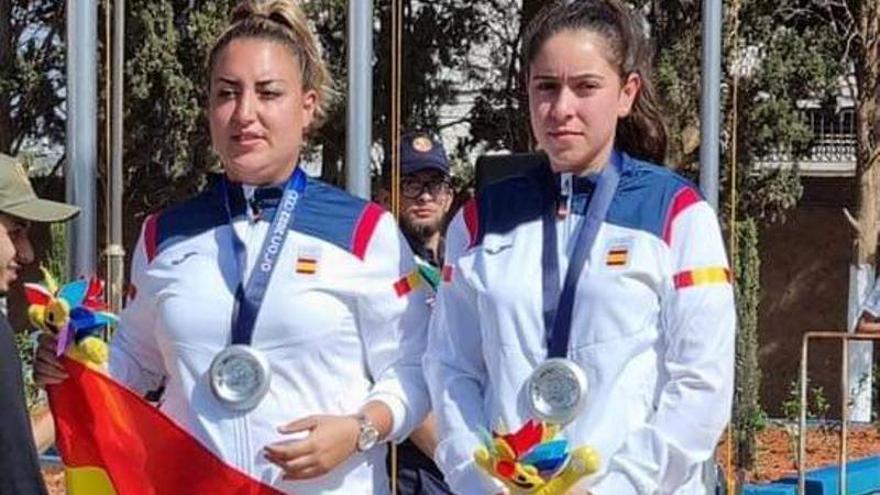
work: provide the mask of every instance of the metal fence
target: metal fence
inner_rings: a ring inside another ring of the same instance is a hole
[[[839,494],[847,494],[847,440],[850,390],[849,383],[849,341],[859,341],[880,340],[880,334],[864,333],[851,333],[835,331],[810,331],[803,336],[800,376],[800,415],[798,429],[798,494],[804,495],[806,484],[806,430],[809,344],[813,340],[840,340],[842,348],[841,375],[841,417],[839,467]]]

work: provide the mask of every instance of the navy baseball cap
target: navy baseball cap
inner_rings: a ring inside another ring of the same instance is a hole
[[[401,136],[400,162],[401,174],[405,175],[428,169],[438,170],[446,175],[450,174],[448,158],[442,144],[430,135],[426,133],[412,133]],[[383,175],[390,176],[391,160],[389,156],[383,165]]]

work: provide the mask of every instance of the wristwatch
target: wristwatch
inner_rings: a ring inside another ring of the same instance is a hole
[[[355,416],[355,418],[358,422],[359,426],[359,432],[357,438],[356,447],[358,452],[366,452],[375,446],[379,439],[380,434],[370,419],[365,414],[361,413]]]

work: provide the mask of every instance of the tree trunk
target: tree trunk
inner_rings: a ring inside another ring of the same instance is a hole
[[[875,266],[878,235],[878,217],[877,188],[880,183],[880,153],[878,153],[880,142],[880,87],[880,39],[880,2],[867,2],[862,11],[859,29],[864,44],[856,55],[855,66],[858,91],[857,112],[857,169],[856,176],[858,183],[857,209],[860,231],[857,236],[856,249],[856,263]]]
[[[8,72],[13,65],[14,57],[12,34],[12,9],[11,0],[0,0],[0,83],[5,83],[9,76]],[[14,135],[14,125],[12,119],[11,110],[10,91],[0,91],[0,153],[10,153]]]
[[[851,273],[857,283],[851,283],[850,305],[849,328],[853,328],[858,312],[853,302],[861,302],[870,286],[869,281],[877,263],[878,219],[878,195],[880,184],[880,2],[865,2],[860,5],[856,23],[860,39],[853,53],[856,82],[858,90],[856,115],[857,135],[857,157],[856,178],[857,182],[856,213],[858,228],[854,240],[854,252]],[[867,384],[859,389],[853,403],[850,419],[870,421],[872,343],[867,343],[850,344],[850,379],[851,389],[867,377]]]

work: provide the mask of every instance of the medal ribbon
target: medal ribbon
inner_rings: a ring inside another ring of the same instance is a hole
[[[576,240],[561,292],[559,290],[559,255],[557,249],[557,234],[556,223],[557,207],[555,199],[548,201],[549,205],[545,205],[543,219],[542,264],[544,268],[542,279],[542,295],[546,307],[546,301],[558,301],[556,306],[544,310],[544,320],[548,353],[548,358],[562,358],[567,357],[571,328],[574,300],[578,282],[602,223],[605,219],[619,182],[620,153],[616,150],[612,152],[610,163],[600,173],[584,218],[580,221],[575,233]]]
[[[237,264],[238,274],[238,282],[235,293],[235,303],[232,316],[232,344],[250,345],[256,320],[266,293],[268,285],[287,236],[293,224],[295,207],[306,186],[307,178],[305,173],[297,166],[284,187],[284,192],[262,245],[256,262],[246,285],[243,284],[245,268],[246,246],[233,229],[233,216],[230,201],[227,180],[223,178],[222,185],[225,205],[231,231],[230,234]]]

